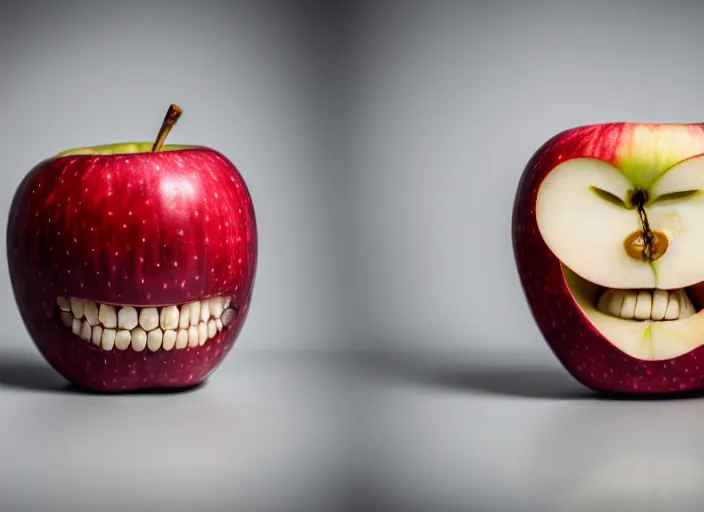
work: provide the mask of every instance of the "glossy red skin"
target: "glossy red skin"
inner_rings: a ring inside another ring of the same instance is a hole
[[[38,350],[59,373],[76,385],[99,391],[129,391],[138,389],[191,387],[200,383],[214,371],[234,344],[249,310],[257,265],[257,235],[255,215],[249,191],[235,166],[217,151],[203,147],[175,151],[104,156],[86,155],[61,157],[42,161],[24,179],[15,194],[8,219],[7,248],[11,282],[20,314]],[[105,351],[78,338],[57,319],[56,296],[76,297],[104,303],[142,306],[176,304],[229,294],[237,311],[231,326],[198,348],[135,352],[131,349]]]
[[[545,143],[533,156],[527,165],[520,180],[514,205],[512,227],[514,253],[519,275],[532,315],[553,353],[572,376],[585,386],[597,391],[631,394],[661,394],[704,389],[704,346],[670,360],[658,361],[647,361],[634,358],[621,351],[601,335],[590,323],[575,301],[566,285],[559,260],[547,247],[538,229],[535,211],[538,190],[545,177],[560,163],[570,159],[582,157],[600,159],[613,164],[616,157],[616,146],[631,125],[616,123],[575,128],[561,133]]]

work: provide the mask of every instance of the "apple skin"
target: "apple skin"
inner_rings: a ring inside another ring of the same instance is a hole
[[[17,189],[10,210],[7,231],[7,253],[12,288],[21,317],[37,348],[52,367],[73,384],[96,391],[130,391],[142,389],[192,387],[202,382],[218,367],[235,342],[249,310],[257,264],[257,228],[251,196],[242,177],[230,160],[211,148],[196,146],[185,149],[152,153],[59,156],[45,160],[33,168]],[[56,318],[56,296],[76,297],[103,303],[140,306],[178,304],[228,294],[237,312],[231,325],[201,347],[164,351],[104,350],[78,338]]]
[[[590,323],[575,301],[565,282],[560,262],[546,245],[539,231],[535,213],[538,190],[544,179],[558,164],[573,158],[594,158],[606,161],[622,169],[653,169],[661,171],[680,160],[704,153],[704,124],[663,125],[628,123],[609,123],[569,129],[551,138],[539,148],[529,161],[518,183],[512,218],[512,236],[514,255],[520,280],[531,312],[541,332],[554,354],[569,373],[582,384],[595,391],[625,394],[663,394],[704,389],[704,346],[672,359],[661,361],[647,361],[634,358],[621,351],[601,335]]]

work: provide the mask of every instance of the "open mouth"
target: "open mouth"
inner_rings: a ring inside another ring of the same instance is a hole
[[[77,298],[58,297],[56,312],[62,324],[82,340],[104,350],[131,350],[139,352],[146,350],[152,351],[193,348],[205,345],[207,341],[214,338],[223,330],[227,330],[235,317],[236,308],[232,304],[231,298],[223,296],[182,304],[158,306],[140,307],[125,305],[103,304]]]
[[[704,344],[704,312],[687,287],[673,290],[651,289],[641,289],[637,290],[605,288],[594,284],[581,277],[562,263],[565,281],[577,304],[597,331],[619,349],[633,357],[645,360],[663,360],[678,357]]]

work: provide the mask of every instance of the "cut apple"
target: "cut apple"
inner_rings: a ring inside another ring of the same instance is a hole
[[[685,160],[669,168],[645,189],[632,185],[642,182],[604,161],[588,158],[575,158],[557,165],[542,183],[538,192],[535,212],[539,231],[545,243],[562,264],[566,283],[580,308],[599,333],[622,351],[638,359],[657,360],[673,358],[704,345],[704,315],[690,299],[686,289],[704,281],[704,155]]]

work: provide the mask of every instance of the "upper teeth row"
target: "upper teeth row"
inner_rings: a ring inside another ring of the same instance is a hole
[[[648,320],[660,321],[665,320],[674,320],[688,318],[696,313],[695,307],[683,289],[670,291],[662,290],[620,290],[606,289],[598,300],[597,308],[604,313],[625,319]]]
[[[147,347],[153,350],[202,346],[208,338],[212,338],[232,322],[235,311],[230,306],[230,297],[217,297],[180,305],[138,308],[130,306],[117,307],[74,298],[58,297],[57,301],[62,322],[81,338],[107,350],[114,348],[125,350],[131,345],[134,350],[140,351]]]

